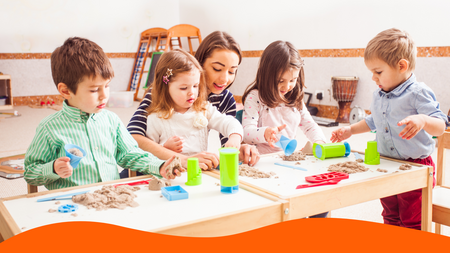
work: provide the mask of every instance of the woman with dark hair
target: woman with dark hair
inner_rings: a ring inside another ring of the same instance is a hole
[[[208,101],[220,112],[227,115],[236,116],[236,103],[231,92],[227,90],[234,82],[238,66],[241,62],[242,58],[240,47],[236,42],[227,32],[215,31],[204,38],[195,54],[195,58],[197,59],[204,70],[208,93]],[[140,148],[151,153],[161,159],[166,160],[175,155],[179,156],[182,162],[182,166],[186,168],[188,156],[179,154],[182,149],[182,144],[183,140],[179,137],[175,136],[170,139],[162,146],[152,141],[146,136],[147,124],[147,108],[152,104],[151,93],[151,89],[149,89],[144,99],[128,124],[127,128],[130,133],[137,142]],[[240,150],[240,160],[247,164],[252,165],[256,164],[259,159],[259,154],[256,148],[251,145],[242,144]],[[205,170],[217,167],[219,160],[218,154],[207,152],[203,152],[192,156],[198,158],[200,167]],[[228,138],[220,135],[222,145],[227,142]],[[125,174],[129,170],[124,170]]]

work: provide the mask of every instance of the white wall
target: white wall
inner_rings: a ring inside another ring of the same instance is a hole
[[[393,27],[397,27],[408,31],[414,39],[419,47],[432,46],[450,46],[450,36],[448,32],[450,0],[384,0],[372,1],[350,0],[270,0],[166,0],[162,1],[152,0],[102,0],[93,1],[83,0],[0,0],[0,53],[50,53],[69,36],[83,36],[96,42],[107,52],[136,52],[140,32],[153,27],[162,27],[167,28],[180,23],[187,23],[199,27],[203,37],[216,30],[228,31],[241,46],[242,50],[262,50],[270,43],[276,40],[289,40],[299,49],[356,48],[364,48],[369,40],[382,30]],[[370,79],[370,74],[365,68],[362,58],[305,58],[306,64],[305,68],[308,91],[325,90],[324,98],[321,102],[313,99],[312,103],[320,103],[326,105],[338,105],[326,90],[331,88],[330,76],[357,75],[360,79],[358,91],[353,104],[368,110],[372,92],[376,87]],[[0,71],[13,77],[13,96],[19,96],[58,94],[51,79],[49,60],[0,60]],[[445,113],[450,107],[448,81],[450,77],[450,57],[419,58],[416,70],[418,80],[423,81],[434,90]],[[259,58],[245,58],[240,66],[237,79],[230,91],[241,96],[246,86],[254,80]],[[133,59],[110,59],[116,72],[111,85],[112,90],[125,90],[131,74]]]
[[[168,28],[179,23],[179,0],[131,0],[127,1],[119,0],[0,0],[0,53],[7,53],[39,52],[50,53],[59,46],[69,37],[76,36],[88,38],[101,46],[105,52],[136,52],[141,32],[152,27],[161,27]]]
[[[379,0],[375,1],[353,0],[230,0],[225,1],[209,0],[180,0],[180,22],[194,25],[200,28],[204,36],[216,30],[227,31],[240,43],[242,50],[262,50],[270,43],[277,40],[287,40],[293,43],[299,49],[359,48],[364,48],[369,40],[382,30],[395,27],[408,31],[415,40],[418,46],[450,46],[450,36],[448,32],[450,1],[446,0]]]

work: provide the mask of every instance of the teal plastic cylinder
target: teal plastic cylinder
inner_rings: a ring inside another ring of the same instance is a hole
[[[220,158],[220,180],[221,186],[230,187],[237,186],[239,182],[238,175],[239,177],[239,151],[235,148],[219,148]]]

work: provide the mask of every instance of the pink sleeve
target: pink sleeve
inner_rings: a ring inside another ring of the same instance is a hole
[[[299,127],[309,140],[314,143],[315,142],[319,140],[326,142],[326,140],[325,136],[320,128],[316,122],[314,121],[306,107],[303,103],[303,107],[301,111],[300,110],[301,119]]]
[[[251,91],[246,98],[244,106],[244,110],[242,118],[242,123],[244,130],[244,142],[249,144],[266,143],[264,135],[265,129],[268,127],[258,127],[258,122],[260,115],[259,113],[261,104],[258,96],[257,91]]]

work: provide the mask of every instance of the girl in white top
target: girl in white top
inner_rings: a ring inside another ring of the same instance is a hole
[[[208,133],[209,129],[213,129],[228,137],[228,141],[224,147],[234,147],[239,149],[243,134],[243,130],[238,120],[231,116],[228,116],[217,111],[216,107],[212,106],[207,100],[206,88],[202,68],[196,59],[185,51],[176,49],[163,54],[157,64],[155,72],[155,79],[151,86],[152,90],[152,104],[147,110],[149,114],[147,120],[147,136],[154,141],[172,150],[177,150],[179,146],[179,138],[183,138],[183,144],[180,153],[184,155],[190,155],[202,152],[207,150],[208,138]]]
[[[326,139],[319,126],[315,123],[303,102],[304,73],[303,66],[303,62],[297,50],[291,43],[282,41],[275,41],[268,46],[264,51],[261,57],[256,79],[246,90],[243,96],[244,108],[242,123],[244,130],[244,142],[251,144],[256,144],[258,150],[261,154],[281,151],[281,148],[274,146],[281,134],[291,139],[296,139],[297,126],[299,127],[310,141],[314,143],[325,143]]]

